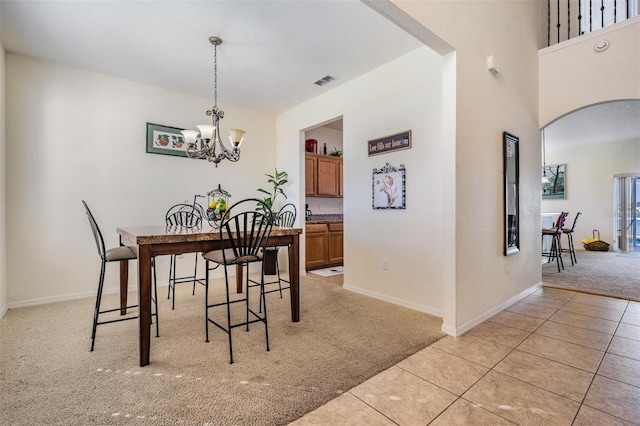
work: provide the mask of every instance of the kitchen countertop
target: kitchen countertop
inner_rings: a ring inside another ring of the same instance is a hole
[[[324,215],[320,214],[313,214],[310,219],[305,222],[307,224],[331,223],[336,223],[343,222],[343,214],[328,214]]]

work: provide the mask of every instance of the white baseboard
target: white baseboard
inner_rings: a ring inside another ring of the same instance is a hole
[[[443,323],[441,330],[445,333],[454,337],[459,337],[474,327],[480,324],[489,318],[529,295],[534,292],[542,286],[542,282],[539,282],[521,292],[499,305],[492,308],[478,316],[457,327],[446,324]]]
[[[25,307],[59,302],[90,297],[96,298],[96,290],[92,290],[90,291],[82,292],[39,298],[24,300],[10,303],[0,311],[0,320],[9,309],[15,309]],[[224,273],[221,271],[217,271],[209,274],[211,279],[224,278]],[[103,295],[114,294],[119,293],[119,288],[103,289]],[[157,280],[157,288],[166,288],[168,285],[168,280]],[[129,292],[135,292],[137,289],[137,285],[135,284],[132,286],[127,287]],[[229,268],[229,276],[235,276],[235,268]]]
[[[90,291],[88,292],[83,292],[73,293],[62,295],[25,300],[11,303],[8,304],[8,309],[13,309],[31,306],[60,302],[85,298],[96,298],[96,291]],[[117,288],[112,288],[106,289],[103,290],[103,295],[118,294],[120,290]],[[157,288],[168,287],[168,281],[158,281]],[[129,292],[134,292],[138,289],[136,285],[127,287]]]
[[[442,311],[418,304],[409,302],[383,294],[355,287],[343,283],[343,289],[350,291],[380,300],[395,304],[401,306],[406,307],[410,309],[429,314],[434,316],[442,318]]]
[[[84,292],[74,293],[62,295],[31,299],[16,302],[8,303],[8,309],[13,309],[25,307],[59,302],[90,297],[95,297],[96,294],[94,290],[90,292]],[[105,289],[104,294],[115,293],[117,290],[111,291],[106,291]]]

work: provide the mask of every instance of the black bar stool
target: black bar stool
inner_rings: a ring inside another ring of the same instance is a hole
[[[96,300],[93,317],[91,351],[94,350],[97,326],[105,324],[135,319],[139,316],[130,316],[108,320],[100,321],[100,315],[120,311],[121,307],[111,309],[101,310],[101,302],[103,291],[106,268],[107,263],[112,262],[127,261],[137,259],[137,254],[130,247],[120,246],[106,250],[102,234],[86,202],[83,199],[82,203],[85,209],[94,236],[101,262],[101,267]],[[156,337],[159,337],[159,328],[157,298],[157,289],[154,269],[154,292],[152,300],[156,312],[151,315],[156,317]],[[125,306],[125,309],[130,309],[138,307],[138,305]]]

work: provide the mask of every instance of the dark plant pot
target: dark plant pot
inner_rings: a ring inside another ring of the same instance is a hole
[[[276,275],[277,271],[276,267],[278,252],[279,248],[267,248],[265,252],[264,267],[265,275]]]

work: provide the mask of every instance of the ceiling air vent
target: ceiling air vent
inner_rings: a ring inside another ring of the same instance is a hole
[[[326,84],[331,82],[332,81],[336,78],[330,75],[327,75],[313,83],[319,86],[322,86]]]

